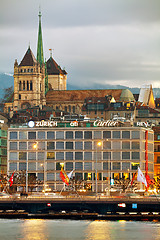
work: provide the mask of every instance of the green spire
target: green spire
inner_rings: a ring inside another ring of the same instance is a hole
[[[38,14],[39,18],[39,27],[38,38],[37,53],[37,60],[40,64],[41,66],[43,62],[44,64],[43,49],[42,35],[41,22],[41,18],[42,14],[41,16],[41,11],[39,11],[39,16]]]
[[[48,76],[46,62],[46,58],[45,61],[45,96],[46,94],[47,93],[49,89],[48,84]]]

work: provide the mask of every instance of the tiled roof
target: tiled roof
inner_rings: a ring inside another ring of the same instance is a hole
[[[30,46],[27,51],[20,64],[18,65],[21,66],[33,66],[36,62],[37,64],[37,61],[33,53],[30,48]]]
[[[54,75],[65,74],[66,76],[67,72],[66,71],[61,69],[61,68],[55,61],[51,56],[46,63],[47,67],[47,71],[48,75]]]
[[[61,101],[59,102],[72,101],[77,101],[84,102],[85,98],[90,97],[104,97],[108,95],[111,95],[116,99],[114,100],[118,101],[121,95],[122,91],[122,89],[107,89],[105,90],[60,90],[62,91],[56,90],[51,90],[47,92],[46,99],[47,104],[54,102]]]

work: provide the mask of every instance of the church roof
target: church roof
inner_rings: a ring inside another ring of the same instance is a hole
[[[37,61],[33,53],[30,48],[31,47],[29,47],[20,64],[18,65],[21,66],[33,66],[36,62],[37,64]]]
[[[61,69],[61,68],[51,56],[46,63],[47,67],[47,71],[48,75],[56,75],[63,74],[67,74],[67,72],[66,71]]]
[[[47,104],[49,104],[53,102],[58,102],[73,101],[77,101],[84,102],[85,98],[90,97],[104,97],[107,95],[112,95],[115,99],[117,101],[119,100],[122,92],[122,89],[107,89],[105,90],[60,90],[51,90],[47,92],[46,96],[46,100]]]
[[[134,97],[132,93],[129,89],[123,89],[119,100],[122,101],[126,102],[135,101]]]
[[[39,26],[38,37],[37,52],[37,60],[40,64],[41,66],[43,62],[44,64],[43,49],[43,45],[42,36],[41,21],[41,12],[39,12]]]

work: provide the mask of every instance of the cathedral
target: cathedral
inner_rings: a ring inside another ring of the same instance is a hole
[[[39,12],[39,27],[38,34],[37,55],[36,59],[29,45],[29,47],[19,65],[16,59],[14,65],[14,93],[9,102],[5,103],[4,112],[6,113],[10,113],[10,117],[13,112],[23,109],[31,108],[37,106],[41,108],[46,105],[46,95],[49,90],[66,90],[67,71],[61,69],[61,67],[56,63],[51,54],[49,59],[46,61],[44,61],[43,48],[42,34],[41,19],[41,12]]]

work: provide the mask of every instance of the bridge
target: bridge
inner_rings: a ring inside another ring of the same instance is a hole
[[[45,198],[35,199],[37,198],[29,199],[25,198],[17,199],[19,198],[9,199],[0,199],[0,217],[9,217],[38,218],[58,218],[91,219],[124,219],[147,220],[160,219],[160,203],[159,199],[155,199],[143,198],[139,199],[119,198],[90,198],[84,197],[86,198]]]

